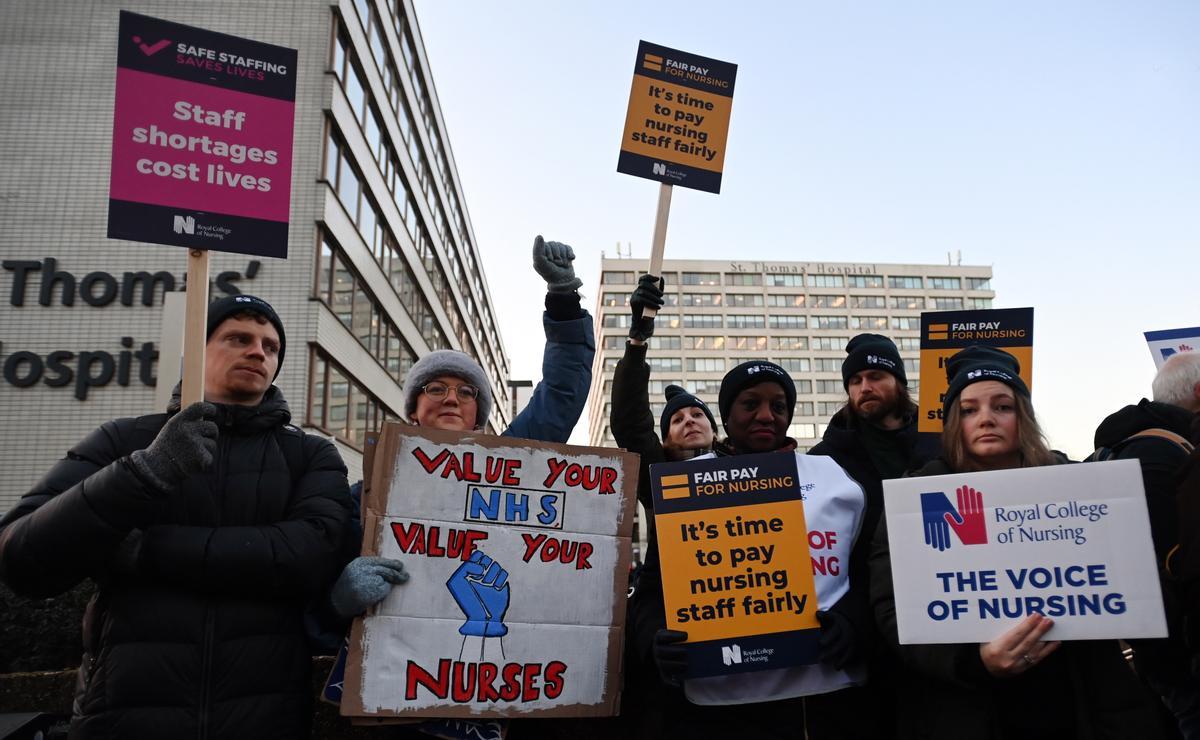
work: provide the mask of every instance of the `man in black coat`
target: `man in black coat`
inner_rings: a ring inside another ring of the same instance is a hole
[[[909,396],[904,364],[893,341],[882,335],[865,333],[852,338],[846,348],[847,356],[842,365],[843,382],[848,394],[846,404],[831,418],[821,441],[808,454],[830,456],[863,487],[866,498],[863,530],[851,554],[850,572],[867,576],[870,542],[883,511],[882,480],[897,478],[936,457],[940,451],[940,440],[935,434],[923,440],[917,431],[917,406]],[[872,715],[877,737],[888,737],[891,730],[894,670],[885,651],[878,651],[869,657],[869,679],[863,696],[849,697],[878,709]]]
[[[108,421],[75,446],[0,522],[0,578],[16,592],[31,596],[52,596],[91,576],[99,586],[84,618],[84,651],[73,712],[71,738],[306,738],[311,720],[311,662],[303,620],[307,603],[326,596],[344,561],[338,552],[351,515],[345,467],[332,443],[291,426],[289,408],[274,383],[285,352],[283,323],[269,304],[250,295],[221,298],[209,308],[204,400],[180,410],[177,395],[167,413]]]

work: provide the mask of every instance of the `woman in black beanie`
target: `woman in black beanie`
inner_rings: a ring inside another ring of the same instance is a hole
[[[1042,640],[1054,622],[1034,613],[987,644],[899,645],[886,521],[880,521],[871,554],[871,598],[880,632],[899,656],[904,669],[899,684],[898,737],[955,740],[1158,738],[1162,736],[1156,715],[1132,672],[1127,668],[1116,640],[1063,642]],[[1041,466],[1068,462],[1062,454],[1049,449],[1033,412],[1028,388],[1019,375],[1020,365],[1014,356],[994,348],[973,345],[956,353],[946,363],[949,385],[944,400],[943,457],[926,464],[916,475],[920,476]]]

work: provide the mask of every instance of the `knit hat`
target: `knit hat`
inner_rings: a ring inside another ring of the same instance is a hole
[[[864,333],[853,337],[846,346],[847,357],[842,364],[844,387],[848,388],[849,380],[858,372],[870,369],[880,370],[893,374],[902,385],[907,385],[904,364],[894,343],[890,338],[878,334]]]
[[[404,414],[406,418],[410,418],[416,408],[418,396],[426,384],[441,376],[450,376],[458,378],[477,387],[480,392],[476,401],[476,412],[475,427],[481,428],[489,418],[493,403],[489,381],[480,365],[467,355],[456,350],[436,350],[426,355],[413,365],[406,378],[403,389],[405,403]]]
[[[660,419],[661,439],[665,442],[668,435],[671,419],[677,411],[690,407],[695,407],[701,409],[707,417],[715,434],[717,430],[717,425],[711,412],[704,401],[695,396],[690,394],[683,388],[677,385],[668,385],[664,391],[666,403]]]
[[[972,345],[957,352],[946,360],[946,371],[949,385],[944,397],[943,408],[943,419],[947,416],[953,402],[970,383],[993,380],[1009,385],[1015,392],[1028,398],[1030,394],[1028,388],[1019,375],[1020,368],[1019,362],[1013,355],[998,349],[977,345]]]
[[[244,312],[251,312],[262,316],[270,322],[278,333],[280,344],[278,356],[278,363],[273,380],[282,368],[286,346],[284,327],[277,313],[269,303],[257,297],[244,294],[237,294],[223,297],[209,304],[207,312],[207,320],[206,341],[223,322],[232,315]]]
[[[796,398],[796,391],[794,382],[788,373],[780,366],[765,360],[752,360],[740,364],[729,371],[723,378],[719,392],[718,404],[722,419],[722,425],[727,431],[729,413],[735,398],[745,389],[766,382],[775,382],[783,388],[787,399],[789,424],[793,415]]]

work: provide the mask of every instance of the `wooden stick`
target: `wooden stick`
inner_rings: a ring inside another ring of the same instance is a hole
[[[659,285],[663,285],[661,272],[673,185],[661,182],[660,187],[648,273],[660,277]],[[647,308],[643,310],[643,317],[654,318],[657,314],[657,309]]]
[[[182,404],[183,408],[204,398],[204,380],[209,271],[209,254],[208,250],[190,249],[188,261],[186,296],[186,312],[184,324],[184,339],[182,393]]]

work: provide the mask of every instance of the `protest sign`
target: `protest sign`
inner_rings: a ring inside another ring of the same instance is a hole
[[[638,49],[617,171],[622,173],[719,194],[737,65],[641,41]]]
[[[1020,377],[1032,391],[1033,308],[991,309],[962,311],[922,312],[921,317],[920,371],[918,432],[941,434],[944,396],[948,386],[944,362],[962,348],[976,344],[1000,349],[1014,356],[1020,364]]]
[[[1127,460],[885,480],[884,496],[900,643],[905,644],[981,642],[991,641],[1031,613],[1038,612],[1055,620],[1047,640],[1165,637],[1167,633],[1139,463]]]
[[[840,544],[841,533],[808,529],[804,497],[814,484],[799,477],[796,455],[768,453],[651,465],[650,473],[668,628],[688,632],[688,676],[697,677],[760,670],[816,662],[818,655],[814,571],[840,570],[846,555],[830,549]]]
[[[1175,354],[1194,351],[1200,344],[1200,327],[1143,332],[1151,352],[1157,370],[1161,368],[1168,358]]]
[[[342,715],[366,717],[423,717],[586,716],[615,714],[620,692],[620,665],[638,457],[616,449],[575,447],[484,435],[447,432],[393,423],[386,425],[375,452],[365,514],[363,553],[401,559],[412,577],[352,627],[341,705]]]
[[[129,12],[120,12],[109,204],[108,237],[274,257],[286,257],[290,199],[297,51]]]

